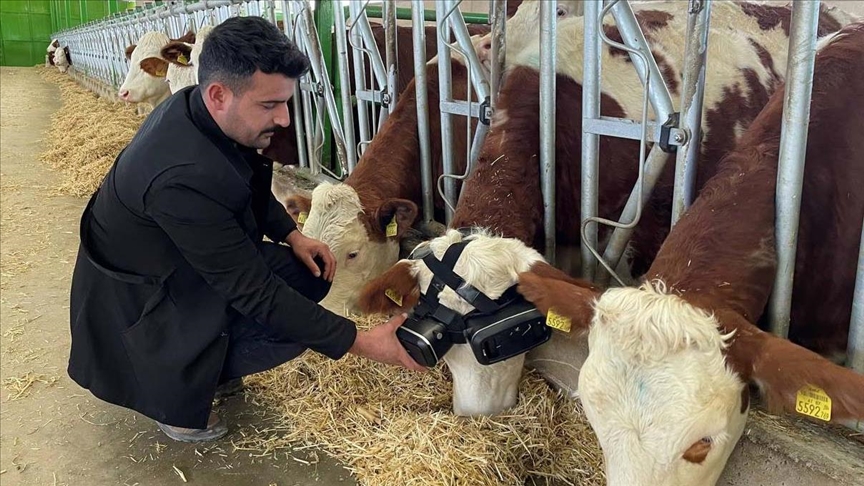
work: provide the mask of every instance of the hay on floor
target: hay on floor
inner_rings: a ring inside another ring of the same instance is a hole
[[[308,352],[299,358],[271,371],[250,377],[247,381],[251,398],[266,406],[275,417],[275,429],[233,440],[235,447],[270,453],[297,447],[297,443],[321,448],[347,465],[362,485],[521,485],[531,478],[538,484],[604,485],[601,451],[577,401],[556,392],[536,373],[526,372],[521,381],[518,405],[514,409],[495,417],[481,418],[455,417],[451,411],[452,388],[451,377],[444,364],[427,373],[417,373],[348,355],[339,361],[333,361],[316,353]],[[364,329],[381,322],[381,317],[357,318],[358,328]]]
[[[64,175],[57,190],[62,194],[84,197],[89,196],[99,185],[116,157],[133,137],[145,117],[137,115],[135,106],[101,99],[93,93],[80,86],[69,76],[61,73],[55,68],[38,68],[43,79],[58,85],[63,105],[52,117],[51,131],[45,138],[46,148],[39,159]]]

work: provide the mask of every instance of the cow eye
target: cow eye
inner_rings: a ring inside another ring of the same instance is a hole
[[[567,10],[566,9],[562,7],[558,7],[557,10],[557,15],[558,17],[562,17],[566,15],[567,14]]]
[[[359,253],[359,251],[354,251],[348,254],[348,258],[349,260],[353,259],[357,257]]]
[[[699,464],[704,461],[711,449],[713,441],[711,437],[704,437],[691,445],[683,455],[683,459],[694,464]]]

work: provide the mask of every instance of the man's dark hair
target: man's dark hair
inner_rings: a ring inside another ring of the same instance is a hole
[[[258,69],[266,74],[280,73],[290,78],[296,79],[307,73],[310,67],[310,60],[275,25],[260,17],[233,17],[216,26],[205,39],[199,59],[198,73],[199,85],[203,88],[216,81],[225,85],[234,93],[241,94],[248,86],[251,77]]]

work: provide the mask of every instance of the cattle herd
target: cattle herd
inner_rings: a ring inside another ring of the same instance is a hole
[[[458,415],[493,415],[515,405],[523,367],[538,367],[555,384],[577,393],[603,450],[609,485],[659,484],[710,485],[716,482],[743,431],[753,385],[768,409],[860,428],[864,415],[864,376],[844,366],[864,208],[864,109],[864,22],[838,9],[821,8],[806,153],[789,340],[764,332],[766,308],[775,275],[775,194],[791,17],[790,7],[741,2],[715,2],[711,12],[696,200],[670,232],[674,163],[667,163],[631,239],[623,268],[628,286],[604,288],[573,277],[579,269],[583,17],[574,14],[579,0],[559,0],[557,13],[556,146],[556,243],[563,255],[557,268],[544,260],[543,205],[540,174],[539,1],[509,1],[506,29],[506,68],[489,132],[470,176],[456,188],[462,192],[450,227],[420,244],[440,259],[453,243],[469,240],[453,271],[493,300],[513,286],[540,310],[570,323],[569,331],[554,331],[551,341],[515,358],[486,366],[478,364],[467,345],[457,343],[444,358],[453,375],[453,412]],[[421,226],[422,189],[411,29],[399,26],[398,103],[345,182],[317,185],[309,198],[295,193],[282,199],[295,221],[304,212],[302,232],[328,244],[339,262],[332,289],[321,305],[337,313],[391,313],[410,310],[428,289],[433,275],[422,260],[404,259],[403,240],[411,229]],[[209,27],[175,40],[151,31],[125,51],[131,67],[118,95],[123,101],[156,105],[181,88],[197,83],[197,59]],[[634,11],[674,101],[680,95],[687,16],[685,2],[633,2]],[[599,217],[617,220],[638,177],[639,141],[602,137],[600,144]],[[642,88],[626,52],[603,45],[601,115],[637,119],[642,117]],[[434,30],[427,34],[427,74],[433,177],[442,175],[438,70]],[[264,155],[287,166],[298,163],[293,124],[276,135]],[[452,55],[453,99],[469,98],[465,59]],[[473,26],[472,39],[481,63],[490,68],[489,27]],[[443,305],[464,316],[473,308],[448,287],[437,296]],[[63,73],[72,62],[68,51],[53,41],[51,60]],[[453,149],[457,174],[467,167],[465,140],[457,135]],[[830,402],[827,415],[801,406],[803,396]],[[609,38],[621,41],[611,17],[601,27]],[[454,133],[465,133],[470,118],[454,117]],[[435,218],[442,220],[444,203],[435,193]],[[376,40],[383,52],[383,27],[372,24]]]

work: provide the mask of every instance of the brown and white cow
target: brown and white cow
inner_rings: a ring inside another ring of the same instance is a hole
[[[55,50],[52,56],[55,65],[61,73],[66,73],[68,69],[72,64],[71,55],[68,46],[63,46],[62,48],[58,46]]]
[[[331,290],[321,304],[334,312],[353,311],[361,284],[380,274],[399,259],[400,243],[415,220],[422,202],[422,189],[420,171],[420,151],[417,127],[416,98],[413,82],[403,92],[393,113],[369,146],[352,174],[341,184],[320,186],[313,192],[312,207],[303,230],[306,234],[327,243],[336,256],[338,267]],[[442,174],[437,57],[427,62],[427,73],[430,137],[434,181]],[[455,116],[453,120],[455,171],[462,174],[466,163],[465,117]],[[452,52],[453,99],[466,99],[467,68],[459,53]],[[444,205],[436,189],[433,202],[441,220]],[[474,48],[480,50],[482,36],[473,35]],[[395,227],[388,237],[387,227],[395,218]],[[533,2],[522,2],[517,8],[521,9]],[[471,123],[472,134],[477,123],[474,119]],[[509,13],[513,13],[512,5],[508,2]]]
[[[748,384],[756,384],[770,411],[815,415],[821,420],[852,425],[864,422],[864,376],[828,361],[817,353],[765,332],[754,325],[766,307],[775,274],[775,191],[784,96],[781,85],[734,149],[720,162],[718,171],[666,239],[641,286],[610,289],[603,292],[531,273],[520,274],[519,291],[545,313],[553,312],[570,320],[574,333],[588,333],[589,356],[581,368],[577,389],[584,409],[604,451],[607,478],[610,485],[714,485],[742,433],[749,405]],[[834,334],[834,326],[849,322],[859,240],[864,213],[864,197],[858,189],[864,184],[864,139],[860,135],[864,114],[859,108],[864,99],[864,23],[857,23],[844,28],[817,52],[808,135],[792,323],[816,334]]]
[[[55,66],[54,57],[55,50],[60,47],[59,39],[52,39],[52,41],[46,49],[48,62],[48,66]]]
[[[118,92],[118,97],[123,101],[129,103],[142,103],[154,108],[170,96],[169,85],[165,82],[169,66],[169,62],[161,56],[161,49],[171,41],[165,33],[154,31],[145,33],[136,43],[126,47],[126,57],[129,61],[129,70]],[[178,40],[187,43],[195,43],[195,33],[190,31]]]

